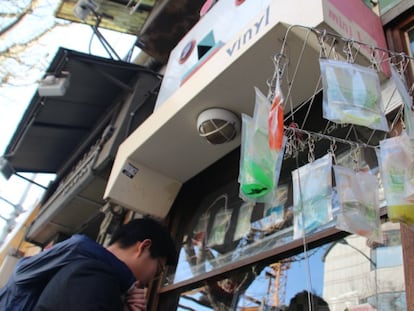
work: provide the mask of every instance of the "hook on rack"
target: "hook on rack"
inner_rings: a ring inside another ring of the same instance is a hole
[[[358,171],[359,169],[360,159],[361,153],[360,146],[358,145],[354,145],[352,149],[351,154],[353,166],[354,171]]]
[[[377,49],[373,46],[370,47],[371,51],[370,56],[370,60],[372,68],[373,68],[377,71],[381,70],[380,69],[380,65],[381,61],[379,58],[379,54]]]
[[[278,53],[274,55],[272,60],[274,65],[274,69],[273,76],[269,79],[266,82],[268,86],[268,92],[267,97],[271,102],[277,90],[277,87],[280,87],[281,82],[285,69],[288,64],[288,57],[284,54],[282,53]]]
[[[314,153],[315,147],[315,141],[313,136],[311,135],[310,134],[308,141],[308,149],[309,147],[308,156],[308,162],[311,163],[315,160],[315,151]]]
[[[285,67],[288,63],[288,59],[286,55],[281,53],[278,53],[274,55],[273,60],[275,67],[275,68],[280,76],[283,76],[284,71]]]
[[[296,139],[294,131],[290,131],[288,130],[284,132],[287,138],[285,145],[284,158],[297,157],[299,153],[297,146]]]
[[[326,29],[323,29],[322,31],[315,29],[313,29],[314,33],[316,33],[317,39],[320,47],[319,58],[328,58],[328,55],[325,43],[326,37]],[[335,45],[335,42],[334,43]]]
[[[405,81],[404,74],[409,64],[409,59],[405,53],[398,53],[391,56],[390,59],[391,64],[393,65],[396,70]]]
[[[346,57],[346,61],[349,63],[353,63],[355,62],[355,58],[353,54],[352,50],[354,46],[354,42],[351,38],[350,40],[344,40],[345,43],[343,49],[343,53],[344,53]]]
[[[334,163],[336,164],[337,163],[336,158],[335,152],[337,148],[336,143],[336,142],[335,138],[332,138],[331,141],[330,146],[328,151],[331,155]]]
[[[303,133],[307,134],[309,137],[309,134],[304,131],[300,131],[297,124],[293,122],[291,122],[291,124],[287,127],[285,127],[285,136],[287,137],[287,141],[286,142],[284,156],[285,158],[296,157],[300,154],[299,153],[304,151],[306,147],[306,143],[304,138],[303,137]]]

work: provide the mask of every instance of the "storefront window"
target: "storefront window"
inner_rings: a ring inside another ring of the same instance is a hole
[[[300,254],[266,265],[254,264],[241,271],[231,273],[228,277],[215,281],[209,281],[199,288],[183,292],[180,297],[178,310],[293,310],[293,304],[302,304],[302,310],[309,310],[305,307],[309,297],[314,303],[314,310],[363,310],[388,310],[399,311],[406,310],[404,280],[402,262],[392,266],[380,266],[380,261],[375,262],[379,257],[370,257],[374,253],[372,248],[379,250],[388,247],[369,244],[365,238],[355,235],[351,235],[343,239],[325,244],[319,247],[309,250],[305,250]],[[399,233],[398,224],[386,223],[384,233],[391,227],[393,233]],[[401,249],[400,245],[391,246],[394,256],[401,257]]]
[[[402,251],[401,244],[400,234],[399,230],[385,230],[383,234],[384,236],[384,243],[380,245],[372,250],[372,257],[376,264],[377,268],[383,268],[401,266],[403,265]]]
[[[399,223],[384,222],[381,226],[383,239],[382,243],[354,234],[343,234],[333,239],[314,238],[319,246],[304,246],[312,237],[334,229],[337,224],[336,218],[302,238],[294,239],[294,215],[292,205],[292,184],[290,179],[280,183],[277,198],[272,206],[261,203],[253,205],[245,202],[239,198],[239,183],[235,180],[210,193],[194,208],[195,214],[185,222],[184,233],[178,264],[175,274],[170,275],[163,285],[183,288],[178,303],[178,310],[286,310],[295,296],[301,301],[308,301],[308,293],[312,293],[312,300],[319,301],[321,310],[351,310],[359,308],[366,310],[406,310],[405,287]],[[351,161],[351,152],[344,152],[335,159],[344,165]],[[339,209],[335,202],[333,210],[335,216]],[[366,167],[367,162],[361,161],[361,165]],[[216,273],[217,277],[211,277],[211,273]],[[373,173],[377,172],[377,168],[372,168]],[[385,204],[382,196],[381,205]]]
[[[385,13],[394,7],[399,3],[402,1],[400,0],[379,0],[378,2],[380,10],[380,14],[384,14]]]
[[[406,310],[405,301],[405,293],[403,265],[401,259],[402,255],[401,244],[398,238],[398,245],[388,246],[386,238],[383,244],[369,244],[366,239],[352,234],[343,241],[338,241],[332,248],[325,258],[324,298],[326,298],[331,306],[335,306],[335,310],[342,310],[364,304],[374,307],[378,310]],[[392,233],[399,233],[399,224],[386,223],[382,225],[383,234],[387,237],[387,233],[390,229]],[[390,262],[393,261],[394,265],[386,265],[385,262]],[[391,254],[395,258],[383,257]],[[365,310],[375,310],[369,308]]]
[[[407,11],[405,17],[406,18],[401,18],[396,22],[391,22],[388,27],[385,27],[385,31],[387,35],[388,41],[388,45],[393,48],[393,50],[405,53],[406,54],[411,57],[414,57],[414,17],[412,13],[414,8],[411,8],[411,13]],[[409,88],[414,82],[414,71],[413,62],[411,59],[408,63],[407,68],[405,72],[406,77],[408,86]]]
[[[412,28],[408,31],[407,32],[408,44],[410,48],[410,52],[409,50],[411,56],[414,56],[414,27]]]
[[[293,192],[292,179],[287,179],[278,185],[276,199],[270,204],[244,202],[239,196],[239,184],[236,180],[210,194],[201,201],[200,205],[194,208],[197,212],[185,223],[184,234],[177,268],[174,274],[170,275],[165,285],[176,284],[255,256],[276,248],[285,246],[295,240],[298,246],[303,242],[297,231],[293,208]],[[306,238],[318,232],[337,226],[335,214],[339,212],[339,204],[337,197],[333,194],[332,205],[332,220],[325,223],[310,232],[306,232]],[[337,162],[348,166],[352,166],[352,151],[347,151],[336,158]],[[361,166],[367,166],[366,162],[360,161]],[[383,205],[383,197],[379,202]],[[373,173],[378,172],[374,168]]]
[[[227,278],[217,281],[209,282],[197,289],[183,293],[180,298],[178,310],[280,310],[276,307],[287,307],[293,299],[307,301],[305,290],[312,281],[314,302],[319,306],[327,306],[327,303],[322,299],[323,291],[323,257],[330,245],[325,246],[268,265],[264,265],[256,264],[240,272],[233,273]]]
[[[238,195],[238,183],[235,181],[205,198],[197,210],[202,211],[192,219],[185,234],[177,268],[174,278],[174,283],[188,279],[262,252],[287,243],[292,240],[292,213],[288,203],[288,185],[282,185],[279,189],[279,201],[277,205],[268,207],[263,204],[254,205],[242,201]]]

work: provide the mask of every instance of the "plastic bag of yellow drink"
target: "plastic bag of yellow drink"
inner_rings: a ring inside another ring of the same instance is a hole
[[[384,140],[380,142],[379,159],[381,177],[384,189],[385,198],[387,203],[388,216],[392,222],[402,222],[410,225],[414,225],[414,155],[412,141],[404,132],[402,135]]]

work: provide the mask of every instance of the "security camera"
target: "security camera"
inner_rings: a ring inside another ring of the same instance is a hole
[[[56,96],[64,96],[66,92],[69,85],[70,79],[70,72],[61,72],[59,75],[51,74],[46,75],[46,77],[39,81],[38,90],[38,94],[43,97]]]
[[[99,6],[94,0],[78,0],[73,10],[75,16],[80,19],[80,20],[85,21],[87,16],[92,12],[96,12],[98,10]]]
[[[240,131],[240,120],[238,116],[232,112],[228,110],[220,108],[213,108],[201,112],[197,119],[197,128],[199,135],[207,139],[208,142],[215,145],[225,143],[230,141],[234,139]]]

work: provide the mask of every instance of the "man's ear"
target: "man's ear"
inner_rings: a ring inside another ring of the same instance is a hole
[[[152,241],[150,239],[146,239],[142,241],[139,241],[137,244],[138,255],[141,255],[146,249],[149,250],[152,244]]]

